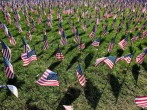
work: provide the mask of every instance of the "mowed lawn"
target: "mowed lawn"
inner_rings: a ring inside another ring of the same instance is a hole
[[[0,37],[10,48],[12,52],[12,58],[11,62],[13,66],[15,74],[15,78],[9,81],[5,74],[3,61],[2,54],[0,54],[0,85],[4,85],[9,84],[15,85],[18,89],[19,94],[19,98],[14,97],[13,94],[6,90],[0,90],[0,106],[1,110],[23,110],[21,109],[30,110],[50,110],[61,109],[63,105],[68,104],[73,106],[75,110],[94,110],[92,109],[101,110],[137,110],[140,108],[135,105],[134,100],[136,96],[141,95],[147,95],[147,88],[146,84],[147,80],[147,56],[144,60],[143,64],[140,65],[136,63],[136,56],[140,54],[147,45],[147,37],[143,41],[140,37],[131,47],[130,39],[140,31],[138,29],[132,33],[124,33],[125,28],[125,24],[129,19],[126,17],[124,25],[121,30],[117,35],[114,47],[111,53],[108,55],[107,49],[111,40],[115,35],[115,30],[120,22],[121,17],[120,13],[116,23],[114,29],[111,29],[111,25],[114,19],[112,18],[107,19],[108,28],[109,32],[105,38],[100,31],[103,31],[102,25],[104,22],[103,18],[101,22],[97,27],[95,38],[95,40],[99,37],[101,37],[100,45],[97,51],[91,44],[92,42],[89,36],[95,23],[94,19],[95,13],[92,5],[88,13],[92,15],[91,24],[86,22],[87,26],[87,30],[85,33],[82,29],[82,25],[86,18],[82,18],[82,22],[78,23],[78,16],[72,16],[72,20],[69,22],[69,16],[62,14],[63,20],[62,25],[66,35],[68,44],[65,46],[60,46],[65,59],[61,63],[55,56],[58,46],[60,42],[60,36],[58,32],[57,8],[54,8],[53,21],[53,28],[46,27],[47,31],[47,35],[49,43],[49,49],[43,52],[43,32],[44,24],[46,20],[47,16],[45,16],[41,13],[43,21],[39,26],[37,23],[37,16],[30,12],[34,19],[37,31],[32,33],[32,41],[29,42],[28,38],[26,37],[26,33],[28,28],[25,22],[25,18],[21,11],[19,11],[21,18],[20,23],[23,31],[20,35],[14,25],[13,13],[11,13],[12,24],[10,25],[5,21],[1,10],[0,13],[0,21],[5,23],[17,42],[16,46],[12,46],[2,30],[0,30]],[[40,86],[35,83],[40,77],[48,67],[51,70],[58,73],[59,77],[60,87],[46,87]],[[96,59],[106,56],[114,56],[119,57],[131,53],[133,50],[134,55],[130,65],[123,61],[117,63],[111,71],[106,64],[102,63],[96,67],[95,66]],[[25,39],[32,49],[35,47],[36,53],[39,61],[32,61],[28,67],[23,67],[21,58],[21,54],[23,51],[23,46],[21,37],[25,36]],[[72,21],[74,21],[76,26],[79,31],[79,35],[82,39],[83,43],[85,43],[85,49],[80,52],[77,47],[74,41],[74,35],[72,32]],[[87,82],[85,87],[81,87],[78,81],[76,74],[76,67],[79,61],[82,67]],[[129,37],[129,41],[125,50],[126,51],[122,51],[117,43],[126,36],[125,35]],[[129,29],[130,31],[135,24],[132,19],[132,21],[129,25]],[[144,24],[146,19],[144,19],[141,23],[137,25],[138,28]],[[102,15],[104,10],[103,8],[100,16],[102,19]],[[126,11],[125,16],[128,16],[128,11]],[[73,94],[68,94],[67,91],[69,91]],[[82,10],[79,7],[78,11]],[[133,17],[133,14],[129,15]],[[38,73],[40,75],[37,77]],[[47,8],[46,11],[48,13]],[[1,46],[0,49],[1,52]]]

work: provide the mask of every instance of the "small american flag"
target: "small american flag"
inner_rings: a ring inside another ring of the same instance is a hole
[[[26,42],[23,36],[22,39],[24,49],[24,53],[28,52],[32,49],[30,47]]]
[[[59,86],[58,78],[58,74],[48,69],[46,69],[46,70],[42,76],[37,82],[36,80],[36,83],[42,86]]]
[[[111,70],[113,68],[115,61],[116,57],[112,56],[108,56],[110,57],[106,57],[108,58],[103,61],[110,67]]]
[[[5,66],[4,69],[6,73],[6,75],[9,79],[13,79],[14,78],[14,74],[13,67],[9,61],[6,57],[3,57],[4,65]]]
[[[86,82],[86,79],[85,78],[81,67],[79,63],[76,69],[77,76],[80,84],[81,86],[85,86]]]
[[[115,62],[117,63],[118,62],[122,60],[125,60],[128,64],[131,63],[131,60],[133,56],[132,54],[130,54],[117,58]]]
[[[44,45],[43,48],[45,50],[47,50],[49,46],[48,44],[47,37],[48,36],[44,35],[43,40]]]
[[[11,51],[9,47],[1,40],[2,48],[2,56],[6,58],[10,61],[11,59]]]
[[[142,62],[143,62],[145,57],[147,53],[147,48],[145,48],[143,52],[136,57],[136,62],[140,64],[142,64]]]
[[[36,61],[37,59],[37,57],[35,53],[35,50],[32,50],[26,53],[24,53],[21,55],[21,59],[23,60],[23,66],[28,66],[32,61]]]
[[[73,106],[67,105],[63,105],[63,106],[65,109],[66,110],[73,110]]]
[[[115,43],[116,36],[113,38],[112,38],[108,48],[108,49],[109,54],[112,50],[114,46],[114,41]]]
[[[138,105],[137,106],[144,108],[147,108],[147,96],[140,96],[136,97],[134,102]]]
[[[97,27],[94,26],[91,33],[90,34],[89,36],[92,40],[94,38],[96,29],[95,28]]]
[[[3,25],[3,29],[6,36],[9,36],[8,29],[4,23]]]
[[[66,36],[64,30],[62,33],[61,40],[60,41],[61,45],[66,45],[67,43],[67,41]]]
[[[84,24],[82,26],[83,31],[85,32],[86,30],[86,21],[84,21]]]
[[[136,41],[139,37],[139,34],[141,33],[136,33],[138,34],[131,39],[131,43],[133,44],[135,40]]]
[[[81,42],[83,41],[81,39],[80,42],[78,46],[78,50],[83,50],[85,48],[85,44]]]
[[[75,33],[76,31],[76,29],[74,23],[72,25],[72,33]]]
[[[27,36],[30,42],[32,39],[32,38],[30,30],[27,32]]]
[[[79,43],[80,39],[78,29],[76,29],[76,31],[74,41],[77,43]]]
[[[16,45],[16,42],[14,38],[10,32],[8,30],[8,34],[9,40],[12,45]]]
[[[98,58],[96,61],[95,66],[99,65],[101,62],[105,62],[110,68],[111,70],[113,68],[115,61],[116,57],[114,56],[108,56],[110,57],[106,57]]]
[[[57,53],[56,54],[56,58],[60,60],[63,60],[64,58],[63,54],[62,53],[60,48],[58,47]]]
[[[106,36],[108,31],[108,27],[106,26],[103,32],[103,35]]]
[[[126,46],[128,42],[128,37],[125,38],[119,42],[119,46],[120,46],[122,50],[125,50]]]
[[[98,47],[100,44],[100,38],[97,39],[97,40],[92,43],[92,44],[94,47]]]
[[[143,32],[142,39],[144,39],[147,35],[147,30]]]

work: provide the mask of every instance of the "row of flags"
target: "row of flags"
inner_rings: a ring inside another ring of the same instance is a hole
[[[7,2],[11,4],[6,5],[6,4],[2,2],[2,8],[1,8],[5,18],[9,25],[12,23],[11,18],[11,16],[7,10],[7,6],[13,5],[9,8],[14,14],[14,22],[15,26],[18,31],[18,33],[22,33],[23,31],[20,24],[21,18],[17,10],[22,7],[22,12],[25,17],[26,23],[26,24],[29,28],[31,22],[31,29],[34,33],[36,30],[35,22],[31,14],[28,14],[28,10],[36,15],[42,14],[39,17],[38,15],[37,22],[39,26],[42,22],[42,15],[46,15],[45,9],[50,8],[45,23],[46,26],[50,28],[54,28],[53,25],[52,21],[53,17],[52,15],[54,12],[52,7],[58,7],[57,17],[59,20],[59,35],[61,35],[61,37],[60,44],[64,46],[65,45],[67,44],[67,40],[66,35],[61,23],[62,23],[64,19],[62,18],[61,9],[63,12],[63,14],[68,15],[74,14],[74,16],[78,16],[78,21],[79,22],[81,22],[82,17],[85,18],[86,14],[88,17],[88,12],[89,10],[82,12],[81,10],[79,17],[77,13],[78,11],[74,8],[73,10],[73,7],[77,5],[78,8],[82,7],[82,2],[78,0],[76,4],[76,1],[71,2],[71,0],[67,1],[66,4],[62,1],[63,2],[55,2],[55,5],[52,0],[50,1],[46,1],[42,0],[42,3],[40,0],[36,1],[32,0],[31,1],[25,0],[21,3],[16,1],[16,4],[12,2]],[[101,37],[100,37],[95,40],[93,39],[96,35],[96,28],[100,23],[103,19],[108,19],[113,17],[112,29],[114,29],[118,15],[122,13],[122,18],[120,23],[116,29],[116,34],[118,34],[119,33],[121,28],[123,27],[125,19],[126,19],[124,15],[125,11],[122,10],[121,7],[130,7],[129,9],[134,13],[138,14],[135,5],[136,4],[137,4],[136,0],[132,5],[129,4],[133,2],[128,2],[124,0],[119,1],[115,0],[112,4],[108,2],[102,1],[97,4],[93,3],[96,1],[91,2],[87,1],[84,2],[85,7],[89,7],[90,5],[94,6],[94,7],[96,11],[96,17],[95,21],[96,25],[95,24],[92,30],[92,31],[89,35],[90,39],[94,42],[92,42],[92,46],[97,47],[100,45],[100,41]],[[2,49],[2,53],[4,64],[4,68],[6,75],[9,79],[13,79],[14,78],[14,74],[13,67],[11,63],[11,50],[1,39]],[[36,83],[42,86],[59,86],[59,79],[58,74],[49,69],[46,69],[46,70],[41,77]],[[29,45],[27,43],[24,38],[22,38],[23,46],[24,49],[21,55],[21,58],[23,62],[23,66],[27,66],[33,61],[37,61],[37,56],[35,50],[36,49],[31,49]],[[96,61],[96,66],[100,64],[102,62],[106,63],[109,67],[111,69],[113,69],[114,64],[124,59],[127,63],[131,63],[131,60],[133,56],[134,55],[130,54],[117,58],[115,56],[111,56],[99,58]],[[78,43],[78,48],[80,51],[85,48],[85,45],[79,35],[79,32],[74,23],[72,25],[72,31],[75,35],[74,40],[77,45]],[[83,73],[81,65],[78,63],[76,70],[77,77],[81,86],[85,86],[86,82],[86,79]],[[0,28],[4,30],[5,35],[9,38],[10,43],[15,46],[16,42],[14,38],[4,23],[0,23]],[[143,30],[147,24],[142,25],[140,28],[141,33],[137,33],[136,35],[132,37],[131,42],[132,45],[139,37],[142,33],[142,39],[144,39],[147,35],[147,30]],[[136,62],[140,64],[142,64],[147,53],[147,48],[145,48],[142,53],[137,56],[136,58]],[[125,51],[128,41],[128,36],[127,36],[118,43],[121,49]],[[49,46],[46,33],[46,29],[44,30],[43,43],[43,49],[46,50],[50,47]],[[116,36],[112,38],[110,43],[108,47],[108,52],[110,53],[114,47]],[[106,21],[103,25],[102,35],[106,37],[108,34],[108,27]],[[58,45],[58,49],[56,54],[56,58],[60,60],[64,60],[64,57]],[[143,103],[145,102],[138,103],[145,97],[140,97],[134,101],[140,106],[144,108],[147,106]],[[18,97],[18,94],[15,86],[7,86],[11,92],[13,90],[14,95]],[[115,2],[118,8],[118,13],[116,14],[111,10]],[[126,24],[124,32],[128,32],[129,26],[129,22],[133,21],[131,17],[129,20]],[[101,9],[98,7],[104,7],[104,11],[103,16],[102,18],[98,17],[97,19],[97,15],[101,15],[100,14]],[[30,42],[32,39],[31,32],[28,28],[27,32],[27,36]],[[83,22],[82,28],[85,33],[87,29],[86,22],[86,21]],[[71,110],[74,108],[71,106],[63,105],[63,107],[67,110]],[[145,6],[138,10],[142,12],[142,13],[146,13],[146,8]],[[89,23],[90,23],[92,12],[87,19]],[[134,22],[137,18],[141,19],[145,17],[138,17],[134,16]],[[131,29],[131,33],[132,32],[136,29],[137,25],[135,27]],[[118,3],[122,2],[126,4],[122,6]],[[37,6],[38,4],[38,13],[37,10],[33,7]],[[0,86],[0,88],[5,88],[5,86]],[[69,6],[71,7],[67,9],[66,5]],[[24,5],[24,10],[22,6],[22,5]],[[140,5],[136,5],[136,6],[140,7]],[[141,21],[136,21],[139,22]]]

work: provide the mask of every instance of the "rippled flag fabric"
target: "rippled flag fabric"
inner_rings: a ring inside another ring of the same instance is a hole
[[[94,47],[98,47],[100,44],[100,38],[97,39],[97,40],[92,43],[92,44]]]
[[[122,60],[125,60],[128,64],[132,62],[131,61],[133,56],[132,54],[130,54],[117,58],[115,62],[117,63],[118,62]]]
[[[37,59],[37,57],[35,51],[36,50],[32,50],[26,53],[23,53],[21,56],[21,58],[23,62],[23,66],[28,66],[32,61],[36,61]]]
[[[44,43],[43,48],[45,50],[47,50],[49,46],[48,44],[47,37],[48,36],[44,35],[43,40],[43,45]]]
[[[35,82],[38,84],[42,86],[59,86],[58,78],[58,74],[54,72],[49,69],[46,69],[46,70],[39,80]]]
[[[11,59],[11,50],[1,39],[2,49],[2,56],[6,58],[10,61]]]
[[[79,63],[76,69],[76,72],[79,82],[81,86],[85,86],[86,82],[86,80],[83,73],[82,69],[80,64]]]
[[[28,52],[32,49],[30,47],[26,42],[23,36],[22,39],[24,49],[24,53]]]
[[[136,62],[140,64],[142,64],[146,55],[147,55],[147,48],[145,48],[142,53],[137,56],[136,58]]]
[[[138,105],[137,106],[144,108],[147,108],[147,96],[140,96],[136,97],[134,102]]]
[[[109,54],[112,50],[113,49],[116,37],[116,36],[113,38],[112,38],[108,48],[108,49]]]
[[[120,46],[122,50],[125,50],[126,47],[128,42],[128,37],[125,38],[119,42],[119,46]]]
[[[6,75],[9,79],[13,79],[14,78],[14,74],[13,67],[9,61],[6,57],[3,57],[4,64],[4,68]]]

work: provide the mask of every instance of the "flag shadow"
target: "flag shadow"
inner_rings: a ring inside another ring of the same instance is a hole
[[[61,62],[62,61],[58,61],[53,63],[48,67],[48,68],[52,70],[54,70]]]
[[[23,84],[25,84],[25,81],[23,80],[18,80],[16,76],[12,79],[8,79],[6,83],[8,85],[13,85],[17,87],[18,89],[22,87]]]
[[[117,103],[118,97],[121,89],[121,85],[118,80],[114,75],[110,74],[110,79],[109,80],[113,94],[114,95],[116,99],[116,103]]]
[[[135,84],[137,85],[138,78],[139,74],[140,68],[137,64],[134,64],[132,68],[132,74],[135,80]]]
[[[39,108],[35,105],[31,105],[32,99],[30,98],[26,101],[25,105],[26,109],[29,110],[43,110]]]
[[[20,55],[17,59],[12,62],[13,63],[17,63],[20,59],[21,61],[21,59]]]
[[[117,57],[123,56],[122,55],[124,51],[121,49],[117,49]]]
[[[65,54],[67,54],[75,48],[78,46],[76,45],[72,46],[70,46],[70,49],[69,47]]]
[[[73,63],[76,63],[79,58],[81,54],[79,52],[78,55],[74,56],[70,62],[67,68],[65,69],[68,70],[75,64]]]
[[[56,110],[65,110],[63,107],[63,105],[70,105],[79,97],[81,93],[80,89],[71,87],[70,86],[64,96],[59,103],[58,108],[57,106]]]
[[[86,83],[86,85],[84,89],[84,93],[87,100],[91,107],[95,110],[98,104],[102,94],[102,92],[100,92],[100,90],[96,88],[96,85],[95,87],[89,78]]]
[[[89,53],[85,58],[84,62],[85,64],[85,68],[86,70],[89,66],[93,58],[93,53]]]
[[[86,49],[90,46],[92,42],[90,41],[85,44],[85,49]]]

